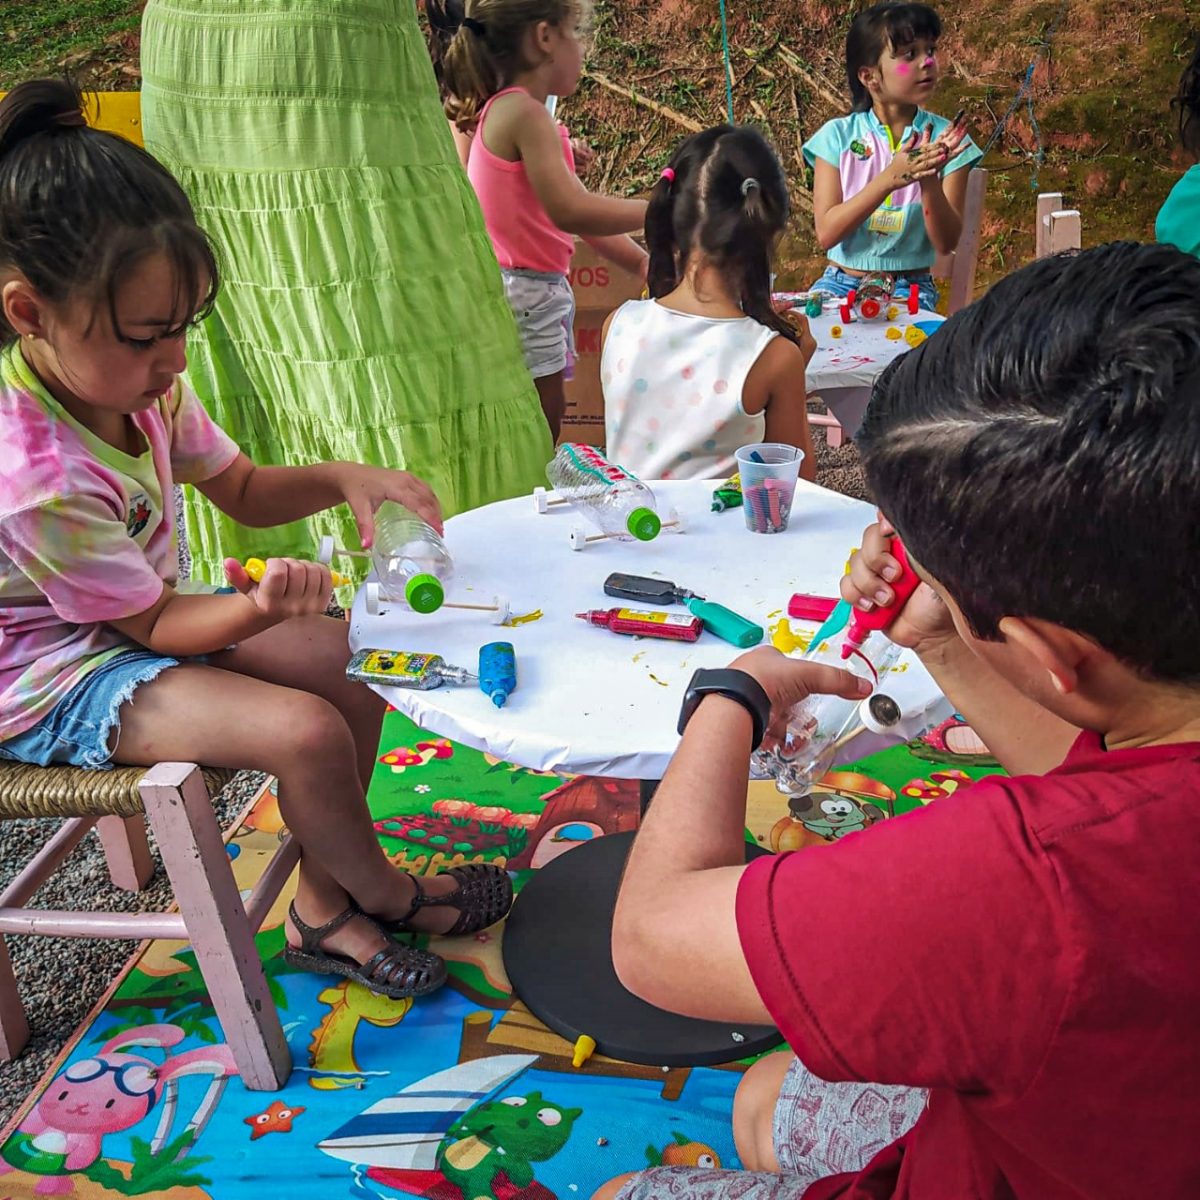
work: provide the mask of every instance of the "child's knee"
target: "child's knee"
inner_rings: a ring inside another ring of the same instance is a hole
[[[327,762],[353,759],[355,750],[352,733],[343,716],[332,703],[314,694],[292,691],[276,725],[277,732],[272,751],[280,768],[302,766],[308,770]]]
[[[733,1117],[733,1128],[738,1154],[746,1170],[779,1171],[779,1166],[774,1147],[774,1115],[784,1080],[793,1060],[792,1054],[782,1052],[767,1056],[756,1063],[744,1074],[735,1094]]]

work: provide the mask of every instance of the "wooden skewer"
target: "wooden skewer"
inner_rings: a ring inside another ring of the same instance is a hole
[[[490,612],[499,611],[502,606],[498,605],[486,605],[470,604],[458,602],[451,602],[445,601],[440,607],[478,611],[488,611]]]

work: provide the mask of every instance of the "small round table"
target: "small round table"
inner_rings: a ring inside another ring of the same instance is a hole
[[[896,302],[900,313],[894,321],[886,320],[843,322],[837,304],[829,302],[821,316],[808,319],[810,328],[819,346],[806,371],[806,383],[810,395],[820,396],[846,436],[853,437],[861,426],[875,380],[894,359],[911,348],[903,336],[910,326],[915,326],[927,333],[945,320],[939,314],[923,310],[910,316],[905,302]],[[888,329],[898,330],[902,336],[897,339],[888,339]],[[833,326],[840,326],[843,332],[838,339],[832,336]]]
[[[512,628],[495,628],[482,613],[448,609],[424,617],[386,602],[381,616],[368,615],[361,589],[351,612],[350,646],[435,652],[452,664],[476,670],[479,646],[495,639],[514,643],[519,684],[502,710],[476,688],[445,687],[424,692],[377,685],[376,691],[423,728],[531,769],[649,781],[660,780],[679,741],[675,726],[684,689],[695,668],[725,666],[740,652],[706,632],[696,644],[621,637],[574,618],[577,612],[630,605],[603,594],[603,581],[613,571],[665,578],[757,621],[766,629],[784,615],[794,591],[834,596],[846,559],[874,514],[870,506],[801,481],[797,488],[788,529],[779,535],[749,533],[740,510],[711,513],[712,480],[652,483],[662,513],[672,507],[684,518],[685,533],[664,532],[653,543],[599,541],[578,552],[570,548],[571,531],[586,522],[566,505],[539,516],[532,497],[520,497],[461,514],[446,523],[446,541],[457,567],[447,598],[481,604],[500,593],[517,615],[540,611],[540,618]],[[614,833],[573,849],[536,871],[523,888],[504,931],[505,965],[515,991],[540,1020],[571,1042],[584,1033],[596,1039],[598,1052],[630,1061],[669,1066],[729,1061],[769,1048],[779,1040],[774,1029],[737,1029],[662,1013],[627,993],[616,980],[609,953],[612,905],[631,835]],[[909,714],[922,711],[938,700],[937,686],[914,658],[889,692]]]

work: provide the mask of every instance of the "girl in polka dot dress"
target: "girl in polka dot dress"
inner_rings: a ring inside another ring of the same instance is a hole
[[[792,444],[805,453],[800,475],[811,480],[816,475],[806,411],[805,369],[816,347],[802,315],[794,326],[773,310],[770,293],[772,252],[787,220],[789,204],[784,172],[766,141],[753,129],[723,125],[692,136],[681,145],[652,192],[644,224],[649,252],[649,300],[626,302],[608,318],[603,331],[601,373],[605,404],[608,457],[647,479],[726,477],[735,471],[735,450],[751,442],[770,441]]]

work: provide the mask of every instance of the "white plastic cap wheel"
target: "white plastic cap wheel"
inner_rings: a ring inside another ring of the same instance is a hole
[[[571,548],[575,551],[582,551],[586,546],[587,535],[585,531],[578,529],[574,529],[571,534]]]
[[[325,535],[320,539],[317,558],[320,563],[327,565],[332,563],[334,551],[334,541],[332,535]]]
[[[503,625],[508,619],[510,615],[510,605],[508,600],[501,596],[495,596],[493,600],[496,610],[492,618],[491,623],[495,625]]]
[[[671,508],[668,513],[667,519],[664,523],[664,528],[669,528],[675,533],[682,533],[686,531],[686,524],[682,515],[678,510]]]
[[[866,729],[872,733],[883,734],[892,730],[902,720],[903,714],[899,704],[890,697],[881,692],[876,692],[861,703],[859,710],[859,715]]]
[[[548,512],[548,493],[546,488],[538,486],[534,488],[533,495],[536,511],[540,514],[544,514]]]
[[[380,598],[380,588],[378,582],[372,581],[365,584],[365,595],[364,599],[366,610],[369,615],[376,616],[381,615]]]

